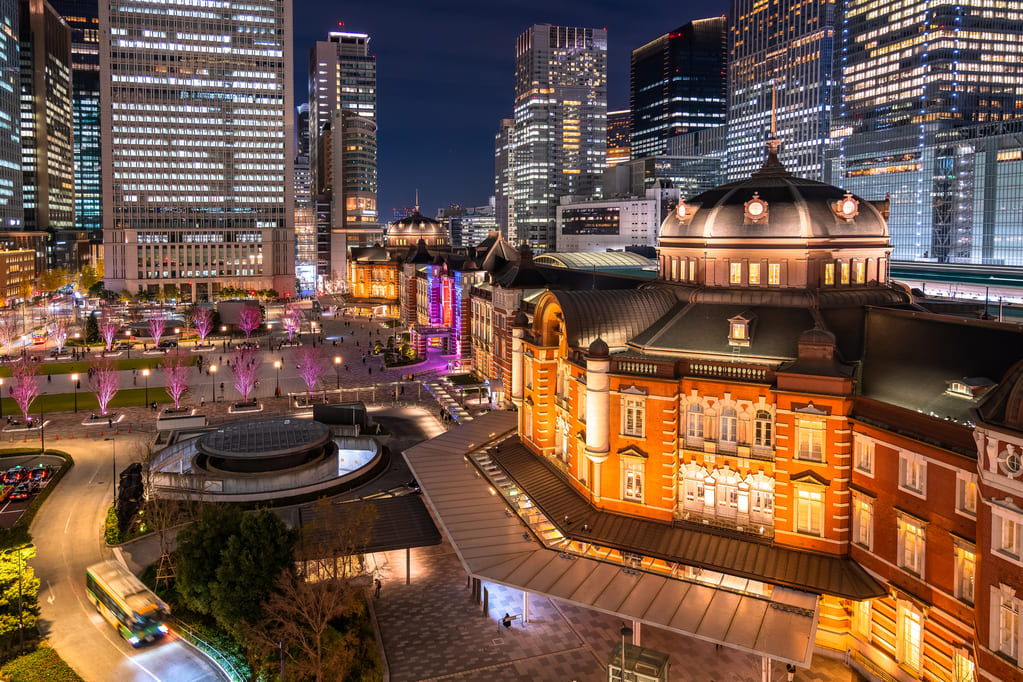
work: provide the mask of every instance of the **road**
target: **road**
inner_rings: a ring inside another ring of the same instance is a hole
[[[112,501],[112,470],[109,443],[95,440],[63,441],[47,444],[70,453],[76,463],[41,508],[31,526],[37,555],[32,563],[40,582],[40,609],[39,628],[43,636],[87,682],[138,681],[194,682],[226,679],[210,660],[174,636],[155,645],[135,650],[102,619],[85,596],[84,579],[86,566],[113,556],[102,540],[101,532],[107,508]],[[117,436],[118,468],[126,466],[134,449],[145,435]]]

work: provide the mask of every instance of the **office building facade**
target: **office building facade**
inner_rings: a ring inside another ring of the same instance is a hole
[[[23,182],[21,157],[22,158],[20,127],[20,73],[18,37],[19,12],[17,3],[10,0],[4,0],[0,5],[0,67],[0,122],[0,235],[8,231],[17,231],[22,228],[23,218],[22,186]]]
[[[608,112],[607,119],[607,154],[606,158],[607,168],[630,161],[631,156],[630,139],[631,113],[628,109],[618,111]]]
[[[1018,208],[1018,132],[1023,114],[1023,64],[1016,55],[1023,33],[1018,9],[992,11],[991,4],[977,1],[935,6],[921,1],[881,6],[860,0],[846,1],[841,23],[839,95],[833,129],[835,156],[832,180],[871,198],[891,195],[890,226],[895,258],[950,263],[1023,265],[1019,252],[1023,232],[1007,214]]]
[[[516,78],[512,161],[514,221],[517,239],[541,250],[555,250],[555,226],[558,197],[566,195],[589,196],[595,189],[606,164],[607,82],[607,31],[602,29],[567,27],[537,24],[518,37],[516,44]]]
[[[91,232],[98,239],[102,226],[99,43],[99,4],[97,0],[52,0],[52,5],[71,29],[72,103],[74,123],[74,230]]]
[[[656,246],[660,220],[660,190],[652,189],[643,197],[609,200],[572,201],[570,197],[563,198],[557,209],[557,236],[560,252],[567,253],[621,250],[630,246]],[[676,205],[678,200],[678,190],[666,190],[669,194],[673,193]]]
[[[724,16],[692,21],[632,51],[630,76],[631,136],[632,158],[667,153],[668,140],[677,135],[723,124],[726,118],[727,102],[727,20]]]
[[[816,180],[829,178],[826,160],[830,137],[832,107],[836,4],[825,0],[780,0],[768,3],[757,0],[733,0],[730,14],[728,80],[729,84],[727,147],[728,164],[727,173],[730,182],[746,178],[760,167],[765,159],[764,142],[770,138],[772,111],[776,113],[777,137],[784,143],[779,157],[794,175]]]
[[[512,169],[514,119],[501,119],[499,131],[495,137],[495,216],[499,230],[505,238],[515,233],[514,225],[513,194],[513,167]]]
[[[74,227],[74,151],[72,96],[71,33],[69,26],[46,0],[23,0],[20,4],[21,120],[23,176],[24,227],[30,231],[46,231],[69,230]]]
[[[210,12],[189,2],[154,3],[148,0],[126,0],[115,5],[100,4],[100,65],[104,77],[101,90],[103,149],[105,283],[108,289],[150,293],[177,292],[182,300],[211,300],[222,287],[256,290],[274,289],[282,295],[294,292],[293,164],[294,110],[292,89],[291,3],[253,0],[243,12]]]

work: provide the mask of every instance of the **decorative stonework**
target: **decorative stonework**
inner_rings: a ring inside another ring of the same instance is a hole
[[[767,202],[760,198],[758,192],[755,192],[752,198],[744,204],[744,215],[747,223],[759,224],[768,222],[769,212],[769,208]]]

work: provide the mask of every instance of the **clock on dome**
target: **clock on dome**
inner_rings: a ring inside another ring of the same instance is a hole
[[[755,223],[759,223],[766,220],[768,213],[768,206],[766,202],[760,198],[758,193],[754,193],[753,197],[745,203],[745,218],[749,221]]]
[[[845,196],[836,202],[833,209],[839,218],[843,219],[850,223],[858,214],[858,208],[859,204],[858,200],[853,197],[851,193],[846,192]]]

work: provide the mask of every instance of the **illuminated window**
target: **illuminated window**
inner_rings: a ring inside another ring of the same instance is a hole
[[[766,410],[757,410],[755,414],[754,425],[754,437],[753,444],[755,447],[768,448],[772,447],[773,425],[773,420],[770,411]]]
[[[824,461],[824,422],[820,420],[814,420],[798,419],[797,424],[797,459],[820,463]]]
[[[1010,517],[1011,511],[992,505],[992,544],[995,550],[1005,558],[1009,558],[1018,561],[1020,557],[1020,525],[1016,518]]]
[[[625,462],[623,499],[639,502],[643,502],[643,463],[639,461],[629,461]]]
[[[977,504],[977,478],[976,474],[958,471],[956,475],[957,476],[956,505],[956,510],[969,516],[976,516]]]
[[[975,666],[973,660],[971,659],[968,651],[956,651],[954,658],[954,679],[966,682],[972,682],[976,679]]]
[[[873,475],[874,452],[874,442],[860,437],[854,436],[854,466],[856,471],[870,475]]]
[[[760,284],[760,263],[750,263],[749,266],[749,284]]]
[[[857,261],[855,264],[855,282],[861,284],[865,282],[865,263],[862,261]]]
[[[730,273],[729,280],[731,284],[742,284],[742,264],[737,262],[732,262],[730,265]]]
[[[974,546],[955,539],[956,545],[953,552],[955,561],[954,570],[955,594],[956,598],[972,604],[974,600],[974,594],[976,570],[976,559]]]
[[[871,628],[871,603],[868,599],[856,603],[854,615],[854,630],[870,642]]]
[[[796,487],[796,528],[797,532],[820,537],[823,533],[824,503],[824,493],[822,489],[814,487]]]
[[[735,451],[737,436],[737,411],[731,407],[726,407],[721,410],[720,424],[719,445],[723,451]]]
[[[622,431],[624,435],[640,437],[644,436],[645,408],[645,401],[640,398],[623,398],[622,403]]]
[[[848,262],[842,262],[840,265],[840,270],[841,284],[845,285],[849,284],[850,280],[850,267]]]
[[[919,576],[923,576],[925,549],[925,530],[923,522],[906,514],[898,513],[897,526],[897,562],[898,566]]]
[[[998,623],[997,632],[992,631],[992,635],[997,635],[997,639],[993,644],[993,648],[1013,661],[1018,661],[1020,632],[1019,622],[1020,612],[1020,603],[1008,589],[992,586],[992,607],[998,604]]]
[[[899,601],[897,627],[897,646],[899,662],[914,671],[919,671],[921,664],[922,636],[922,613],[908,602]]]
[[[731,324],[731,331],[730,338],[737,340],[746,340],[746,323],[736,322]]]
[[[825,264],[824,277],[824,285],[834,285],[834,264],[830,263]]]
[[[923,457],[915,453],[901,452],[899,462],[899,488],[922,496],[926,494],[926,463]]]
[[[687,440],[693,442],[702,441],[704,437],[704,415],[702,406],[697,402],[692,402],[687,409]]]
[[[852,536],[853,542],[867,549],[872,549],[873,529],[873,500],[866,496],[855,493],[853,495],[853,532]]]
[[[776,263],[771,263],[768,267],[768,284],[773,286],[776,285],[780,285],[780,264]]]

